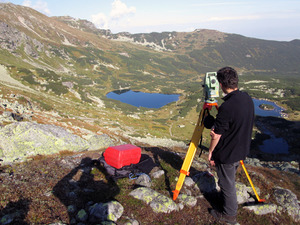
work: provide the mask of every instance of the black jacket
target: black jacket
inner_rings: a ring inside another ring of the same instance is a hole
[[[249,153],[250,149],[251,139],[254,120],[255,115],[254,112],[254,106],[253,102],[251,98],[247,93],[237,90],[230,93],[223,98],[224,101],[220,107],[216,118],[214,126],[215,126],[214,133],[222,135],[219,141],[212,154],[212,158],[216,163],[227,164],[239,161],[240,160],[244,160]]]

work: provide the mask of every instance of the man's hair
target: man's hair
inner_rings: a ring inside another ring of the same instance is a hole
[[[217,78],[219,82],[220,83],[221,83],[224,88],[227,88],[234,89],[238,87],[238,75],[235,69],[234,69],[230,67],[224,67],[217,71]]]

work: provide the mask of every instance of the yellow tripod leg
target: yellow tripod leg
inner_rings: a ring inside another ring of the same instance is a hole
[[[251,179],[248,173],[244,164],[243,160],[240,160],[240,164],[241,164],[245,173],[252,188],[254,192],[258,202],[265,202],[265,199],[260,199],[255,188]]]
[[[197,149],[204,127],[203,120],[202,122],[203,115],[205,110],[203,108],[199,116],[198,121],[195,128],[187,153],[182,166],[180,172],[179,178],[176,185],[176,189],[173,192],[173,200],[176,200],[178,196],[184,182],[186,176],[189,175],[189,170],[190,168]]]

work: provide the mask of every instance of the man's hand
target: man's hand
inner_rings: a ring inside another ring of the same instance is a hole
[[[211,166],[215,166],[215,163],[212,159],[211,161],[212,156],[212,152],[209,152],[208,159],[209,162]]]
[[[220,134],[216,134],[214,131],[214,130],[213,128],[210,132],[211,139],[210,148],[209,146],[209,151],[208,160],[211,166],[215,166],[215,162],[212,159],[212,154],[221,137],[221,135]]]
[[[213,131],[215,130],[213,128],[210,132],[210,135],[212,139],[215,139],[217,134]]]

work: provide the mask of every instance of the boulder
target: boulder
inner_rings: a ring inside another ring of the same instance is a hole
[[[130,192],[130,195],[137,199],[141,200],[150,205],[154,212],[159,213],[169,213],[173,211],[178,209],[177,205],[176,204],[172,199],[157,192],[149,188],[145,187],[140,187]]]
[[[244,208],[254,212],[257,215],[263,215],[271,213],[276,213],[277,211],[278,206],[274,204],[264,204],[258,203],[255,205],[251,205],[243,207]]]
[[[175,202],[170,198],[161,194],[160,194],[153,200],[155,201],[150,202],[150,206],[153,210],[154,212],[159,213],[169,213],[175,210],[177,210],[177,206]]]
[[[190,207],[194,207],[197,203],[197,199],[194,197],[190,195],[183,194],[179,194],[177,200],[178,198],[179,202]]]
[[[275,188],[274,189],[274,195],[277,202],[284,210],[286,210],[289,215],[293,218],[295,222],[300,222],[300,207],[298,203],[297,197],[294,193],[287,189],[279,188],[281,187],[277,187]]]
[[[151,187],[151,178],[146,174],[142,174],[136,179],[135,184],[137,185],[147,187]]]
[[[237,198],[238,204],[241,204],[249,202],[253,202],[256,200],[252,198],[249,193],[253,193],[254,196],[254,193],[251,187],[247,187],[245,184],[238,182],[236,182],[236,188]],[[256,189],[256,190],[259,195],[260,191],[257,187]]]
[[[111,201],[107,203],[97,203],[93,205],[89,208],[89,213],[91,217],[91,222],[98,221],[112,221],[116,222],[122,215],[124,211],[124,209],[122,205],[119,202],[115,201]]]
[[[219,190],[219,186],[218,185],[215,177],[210,172],[206,171],[204,172],[200,172],[193,176],[192,178],[193,180],[197,185],[202,193],[209,193],[214,192]]]
[[[0,155],[1,159],[5,162],[10,162],[39,154],[44,155],[53,154],[63,150],[76,151],[80,151],[87,150],[89,146],[88,142],[80,137],[69,132],[63,128],[53,125],[41,124],[30,122],[16,122],[5,126],[0,129]]]

